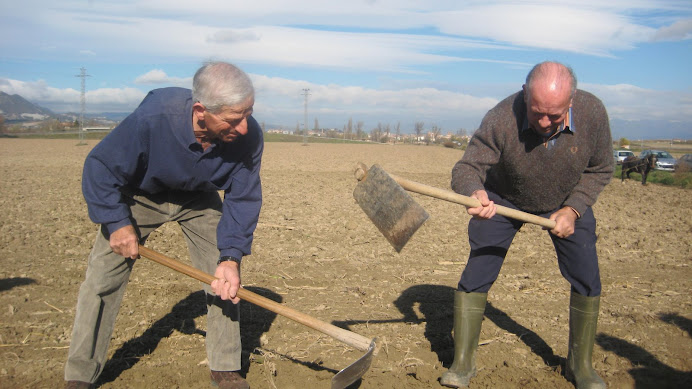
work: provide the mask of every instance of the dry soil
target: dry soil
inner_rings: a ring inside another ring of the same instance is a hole
[[[463,151],[427,146],[267,143],[262,173],[265,200],[251,255],[243,261],[243,282],[246,288],[304,313],[371,338],[378,337],[381,348],[371,368],[352,388],[438,388],[438,378],[451,363],[453,347],[451,334],[453,293],[468,254],[466,228],[469,217],[462,206],[414,194],[431,217],[398,255],[382,237],[353,199],[355,163],[379,164],[388,172],[434,186],[448,189],[451,168]],[[85,274],[86,260],[97,228],[88,218],[80,187],[82,160],[97,141],[79,147],[73,140],[0,139],[0,388],[54,388],[63,386],[63,368],[69,345],[77,292]],[[603,285],[602,306],[594,353],[595,367],[611,388],[692,388],[692,269],[692,191],[614,179],[605,189],[594,208],[598,221],[598,247]],[[525,225],[516,238],[497,282],[490,291],[477,359],[478,373],[470,388],[573,388],[563,375],[567,347],[569,286],[559,273],[550,239],[540,227]],[[109,360],[98,383],[101,388],[209,388],[208,369],[204,350],[205,310],[199,282],[142,258],[135,267],[110,344]],[[363,354],[336,340],[244,301],[241,305],[244,373],[253,388],[328,388],[334,374]],[[189,264],[186,248],[178,226],[166,224],[147,241],[147,246]]]

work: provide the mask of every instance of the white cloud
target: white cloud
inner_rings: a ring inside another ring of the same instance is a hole
[[[471,96],[462,93],[429,88],[406,88],[395,90],[381,90],[362,87],[331,84],[317,84],[305,81],[292,80],[251,74],[257,92],[255,110],[257,118],[271,122],[282,116],[283,121],[277,123],[291,124],[296,121],[302,122],[304,114],[304,98],[301,94],[303,89],[309,89],[308,103],[310,123],[316,116],[322,125],[341,128],[351,117],[355,121],[365,121],[366,128],[374,127],[378,122],[391,123],[401,122],[403,129],[412,127],[414,121],[423,121],[427,124],[435,123],[453,131],[461,127],[469,128],[478,124],[483,114],[499,101],[495,99]]]
[[[276,0],[260,0],[248,3],[217,1],[207,2],[204,7],[185,1],[163,1],[95,2],[86,8],[82,1],[67,1],[56,2],[22,2],[18,7],[31,7],[36,13],[17,11],[12,20],[0,17],[0,21],[11,23],[13,39],[0,43],[0,48],[34,58],[40,58],[40,48],[50,47],[54,56],[68,56],[78,52],[99,53],[100,58],[144,62],[163,57],[172,60],[195,59],[202,53],[223,53],[234,62],[242,61],[268,64],[322,66],[352,69],[371,69],[383,71],[411,71],[415,65],[446,63],[468,60],[490,60],[475,50],[474,56],[467,55],[470,49],[489,49],[513,50],[517,47],[580,53],[599,56],[613,56],[654,39],[683,39],[689,36],[691,22],[683,20],[657,30],[656,20],[633,16],[651,10],[671,12],[681,7],[689,16],[690,8],[675,1],[540,1],[433,1],[422,3],[414,1],[364,1],[338,2],[310,0],[297,4]],[[436,35],[438,30],[448,36]]]
[[[0,90],[8,94],[17,94],[31,102],[59,113],[68,112],[78,112],[81,108],[81,92],[71,88],[60,89],[48,86],[42,79],[34,82],[27,82],[9,79],[0,79]],[[86,112],[125,112],[130,111],[139,104],[146,93],[134,88],[102,88],[85,92]]]
[[[351,118],[355,121],[363,121],[368,131],[380,123],[394,125],[401,122],[402,131],[409,132],[416,121],[422,121],[428,126],[436,124],[442,127],[444,131],[455,131],[460,128],[475,129],[485,113],[497,103],[502,96],[498,98],[473,96],[462,92],[421,87],[403,87],[399,89],[377,89],[355,86],[332,84],[321,84],[304,81],[250,74],[256,89],[255,115],[260,121],[292,127],[296,122],[302,123],[304,112],[302,89],[310,89],[308,102],[310,126],[316,117],[322,126],[340,128]],[[692,90],[680,91],[661,91],[648,89],[629,84],[606,85],[582,83],[581,88],[593,93],[604,101],[611,119],[636,120],[656,119],[692,121]],[[0,90],[9,94],[18,94],[30,101],[58,112],[78,112],[80,108],[80,92],[71,88],[60,89],[48,86],[44,80],[26,82],[10,79],[0,79]],[[87,112],[131,112],[140,102],[147,93],[135,88],[100,88],[86,92]],[[167,79],[166,74],[158,69],[137,78],[161,81]]]
[[[135,84],[144,85],[155,85],[176,86],[190,88],[192,84],[192,77],[181,78],[168,76],[163,70],[159,69],[154,69],[142,75],[137,77],[134,81]]]
[[[632,49],[637,43],[645,41],[654,33],[654,29],[633,23],[620,14],[593,8],[580,8],[572,6],[545,4],[497,4],[472,7],[459,10],[436,13],[430,17],[436,20],[442,32],[455,35],[470,36],[527,47],[581,53],[600,56],[611,56],[613,51]]]
[[[653,41],[671,41],[692,39],[692,19],[686,19],[684,20],[677,21],[671,25],[660,28],[652,38]]]
[[[610,117],[625,120],[637,120],[656,119],[692,121],[692,104],[688,103],[692,100],[692,90],[682,91],[665,91],[648,89],[626,84],[605,85],[583,84],[579,87],[593,93],[603,101],[607,108]]]

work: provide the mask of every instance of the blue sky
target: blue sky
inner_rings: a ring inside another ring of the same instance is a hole
[[[269,0],[239,1],[118,0],[28,0],[13,2],[5,0],[0,6],[0,91],[18,95],[57,112],[80,111],[80,67],[86,67],[86,112],[132,112],[148,90],[166,86],[190,86],[193,73],[206,60],[225,60],[236,64],[250,74],[256,89],[255,117],[262,122],[292,129],[303,121],[304,103],[302,89],[309,88],[308,127],[312,129],[316,117],[321,127],[342,128],[351,117],[368,131],[380,123],[411,132],[416,120],[454,133],[462,127],[472,133],[488,110],[506,96],[520,89],[526,74],[535,63],[555,59],[574,67],[580,87],[602,98],[612,120],[614,137],[670,138],[674,136],[692,139],[692,96],[692,2],[688,0],[554,0],[412,1],[408,0],[296,1]],[[654,128],[644,135],[640,132],[643,124]]]

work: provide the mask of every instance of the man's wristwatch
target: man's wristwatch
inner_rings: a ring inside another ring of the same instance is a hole
[[[231,261],[236,262],[239,267],[241,263],[241,259],[230,256],[222,256],[217,262],[217,266],[221,264],[222,262]]]

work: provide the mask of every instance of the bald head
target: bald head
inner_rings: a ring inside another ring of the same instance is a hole
[[[547,61],[535,65],[527,75],[525,86],[529,92],[536,88],[538,88],[556,93],[568,91],[571,98],[576,91],[577,85],[576,76],[571,68],[558,62]]]
[[[529,72],[524,87],[524,100],[527,105],[527,117],[532,128],[540,134],[549,134],[555,131],[565,119],[566,115],[576,91],[576,78],[571,68],[556,62],[544,62],[537,65]]]

